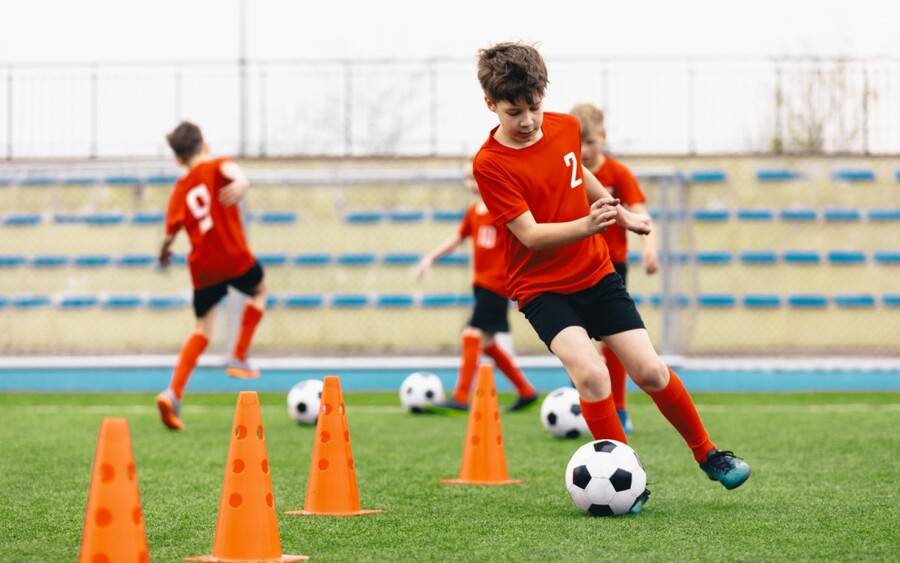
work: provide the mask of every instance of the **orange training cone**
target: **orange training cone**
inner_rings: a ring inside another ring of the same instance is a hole
[[[338,376],[325,376],[321,400],[304,509],[297,511],[290,511],[286,514],[297,515],[353,516],[379,513],[383,510],[366,510],[361,508],[344,401]]]
[[[483,363],[479,368],[475,397],[470,411],[459,478],[440,481],[446,484],[502,485],[522,483],[522,480],[509,480],[503,445],[502,433],[492,366]]]
[[[308,557],[282,554],[268,459],[258,397],[256,392],[245,392],[239,393],[234,419],[222,491],[212,554],[204,556],[185,558],[189,561],[222,562],[283,562],[304,560]]]
[[[148,562],[149,558],[138,484],[127,421],[123,418],[106,417],[102,422],[95,455],[89,491],[79,558],[79,563],[112,563],[118,561]]]

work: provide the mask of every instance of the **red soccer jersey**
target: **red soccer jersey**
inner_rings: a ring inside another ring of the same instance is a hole
[[[626,207],[647,202],[637,180],[628,167],[607,155],[603,164],[593,173],[604,186],[614,197],[619,198]],[[627,231],[617,224],[606,229],[602,234],[608,246],[611,260],[615,263],[625,263],[627,259]]]
[[[494,140],[495,128],[476,156],[474,162],[474,174],[482,196],[498,227],[502,227],[530,209],[537,223],[569,222],[589,215],[589,203],[582,173],[580,128],[577,119],[569,115],[546,112],[542,124],[543,137],[533,145],[520,149],[507,147]],[[592,286],[614,271],[606,246],[601,237],[591,236],[563,246],[538,251],[530,250],[510,233],[505,239],[509,293],[521,308],[531,299],[542,293],[573,293]]]
[[[489,290],[503,297],[507,297],[506,278],[506,265],[504,243],[503,239],[505,228],[501,230],[496,227],[486,205],[479,203],[473,203],[467,210],[458,230],[459,235],[464,238],[472,237],[474,262],[473,284]]]
[[[221,173],[220,167],[228,158],[219,158],[197,164],[176,182],[169,200],[166,223],[166,233],[173,236],[183,227],[190,238],[191,250],[188,260],[194,289],[199,289],[217,284],[245,273],[254,263],[255,259],[246,244],[238,205],[224,206],[219,202],[219,191],[231,181]]]

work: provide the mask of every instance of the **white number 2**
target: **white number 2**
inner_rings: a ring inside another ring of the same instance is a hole
[[[572,167],[570,187],[574,189],[583,183],[583,179],[578,177],[578,170],[577,159],[574,152],[570,152],[564,155],[564,161],[567,167]]]
[[[204,234],[213,228],[213,221],[210,214],[211,206],[211,196],[207,186],[201,184],[187,191],[186,200],[187,204],[194,218],[198,220],[198,225],[202,234]]]

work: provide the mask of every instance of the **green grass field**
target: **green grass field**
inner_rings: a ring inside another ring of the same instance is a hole
[[[749,460],[755,474],[742,488],[730,492],[705,478],[672,428],[642,395],[631,398],[636,433],[631,440],[646,466],[652,499],[637,517],[591,518],[579,512],[570,501],[563,482],[564,466],[580,442],[554,440],[540,425],[535,410],[502,418],[510,476],[528,480],[523,485],[487,488],[442,486],[437,480],[457,475],[466,418],[403,414],[394,394],[348,394],[346,398],[363,508],[384,508],[382,515],[354,518],[302,518],[282,515],[284,511],[303,507],[314,430],[289,421],[281,393],[261,396],[284,553],[304,554],[321,561],[376,560],[554,561],[563,560],[897,560],[900,553],[900,459],[900,394],[696,394],[695,398],[715,441]],[[176,435],[161,428],[150,395],[122,394],[68,395],[0,394],[0,561],[73,561],[77,554],[97,433],[102,416],[126,416],[130,425],[152,561],[165,562],[210,552],[236,396],[227,394],[189,395],[183,417],[188,431]]]

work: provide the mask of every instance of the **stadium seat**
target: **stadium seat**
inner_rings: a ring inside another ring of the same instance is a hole
[[[136,295],[111,295],[104,298],[101,302],[102,309],[121,310],[134,309],[139,307],[144,303],[140,296]]]
[[[889,307],[900,307],[900,294],[886,294],[882,296],[882,302],[884,306]]]
[[[372,224],[380,222],[384,219],[384,213],[377,211],[359,211],[355,212],[348,212],[345,216],[345,221],[351,224]]]
[[[23,266],[27,263],[26,257],[21,255],[0,255],[0,268],[11,268]]]
[[[9,300],[6,296],[0,295],[0,310],[4,309],[8,306],[9,302]],[[1,184],[0,184],[1,187],[3,185]]]
[[[119,225],[124,223],[126,217],[121,213],[93,213],[84,216],[83,220],[85,224],[99,226]]]
[[[696,253],[695,258],[696,262],[700,264],[711,265],[730,264],[733,259],[733,254],[728,251],[702,251]]]
[[[876,177],[874,171],[867,169],[840,169],[833,172],[832,177],[834,181],[855,182],[868,182],[875,181]]]
[[[776,253],[773,251],[742,251],[740,254],[740,259],[741,263],[751,265],[768,265],[775,264],[777,260]]]
[[[3,218],[3,226],[16,227],[35,226],[42,223],[42,216],[35,213],[12,213]]]
[[[276,295],[272,294],[267,294],[266,298],[266,302],[265,306],[267,310],[275,308],[280,304],[280,299]]]
[[[772,221],[774,218],[774,214],[772,210],[768,209],[739,209],[736,214],[737,219],[741,221],[752,221],[757,222]]]
[[[62,298],[59,303],[59,308],[63,310],[80,310],[92,308],[98,306],[98,299],[94,296],[84,295],[82,296],[67,296]]]
[[[288,261],[288,256],[284,253],[262,253],[256,255],[257,261],[262,265],[268,267],[278,267],[286,265]]]
[[[445,266],[455,265],[460,266],[469,264],[470,258],[469,254],[461,254],[458,253],[454,254],[448,254],[437,259],[435,263],[436,265]]]
[[[151,175],[146,178],[145,183],[149,185],[169,185],[173,184],[178,180],[178,176],[172,175],[158,174],[160,175]]]
[[[811,222],[817,220],[817,214],[816,210],[810,209],[783,209],[780,213],[780,218],[782,221],[799,222]]]
[[[772,294],[748,294],[743,297],[743,306],[749,309],[773,309],[781,307],[781,299],[778,295]]]
[[[382,295],[379,295],[376,300],[376,306],[383,308],[408,308],[414,306],[414,299],[412,295],[402,294],[386,294]]]
[[[137,212],[132,215],[131,223],[134,225],[159,225],[163,223],[165,215],[161,212]]]
[[[867,214],[869,221],[877,222],[900,221],[900,209],[870,209]]]
[[[469,293],[464,294],[457,294],[456,304],[459,306],[468,307],[474,306],[475,302],[474,294]]]
[[[112,262],[112,256],[101,254],[85,254],[76,256],[72,262],[75,267],[93,268],[109,266]]]
[[[152,310],[166,310],[182,308],[189,304],[189,300],[181,296],[152,296],[148,298],[146,303],[148,308]]]
[[[726,294],[700,294],[697,298],[697,304],[702,308],[733,308],[736,304],[737,300],[734,295]]]
[[[668,255],[669,261],[674,264],[684,265],[690,262],[691,257],[689,253],[682,251],[676,252],[670,252]]]
[[[4,177],[0,177],[0,187],[6,187],[11,186],[13,182],[11,178]]]
[[[104,179],[105,184],[111,186],[136,186],[141,185],[141,181],[138,177],[129,175],[111,175]]]
[[[337,256],[337,263],[346,266],[369,266],[375,264],[375,256],[371,253],[344,253]]]
[[[798,172],[787,169],[757,169],[756,174],[757,180],[764,182],[780,182],[802,179],[802,174]]]
[[[150,254],[125,254],[116,259],[116,265],[120,267],[144,267],[151,266],[156,263],[157,257]]]
[[[730,211],[723,209],[698,209],[693,211],[693,220],[700,222],[723,222],[729,220],[730,216]]]
[[[334,308],[357,308],[366,307],[369,303],[369,297],[364,294],[334,294],[331,299],[331,306]]]
[[[332,262],[332,258],[329,254],[319,253],[309,253],[307,254],[298,254],[293,259],[293,264],[296,266],[322,266],[330,264]]]
[[[900,251],[876,251],[873,255],[876,263],[883,264],[900,264]]]
[[[385,253],[382,258],[382,264],[394,266],[404,266],[415,265],[421,259],[421,255],[414,253]]]
[[[690,306],[690,298],[684,294],[675,294],[671,296],[671,298],[674,305],[679,308],[684,308]],[[655,293],[650,296],[650,302],[652,305],[657,307],[663,305],[663,294]]]
[[[460,222],[463,218],[465,214],[465,210],[434,210],[432,213],[432,220],[436,222]]]
[[[324,300],[323,296],[316,294],[294,294],[282,298],[281,303],[283,307],[291,309],[309,309],[322,307]]]
[[[871,295],[864,294],[856,295],[842,294],[834,296],[833,300],[836,306],[840,308],[870,308],[874,307],[876,303],[875,298]]]
[[[626,260],[628,264],[638,264],[642,262],[642,256],[641,252],[637,251],[628,251]]]
[[[57,213],[53,215],[53,224],[58,225],[71,225],[80,224],[84,223],[84,216],[79,214],[69,213]]]
[[[11,299],[11,303],[12,307],[18,309],[33,309],[46,307],[52,305],[52,299],[46,295],[32,295],[30,296],[17,296]]]
[[[712,183],[723,183],[727,181],[727,175],[725,171],[721,170],[695,170],[690,173],[689,180],[692,183],[703,183],[707,184]]]
[[[100,183],[99,179],[95,177],[70,177],[63,180],[62,184],[65,186],[78,186],[83,187],[96,185]]]
[[[276,225],[287,225],[297,223],[297,213],[293,212],[277,211],[261,212],[257,217],[257,219],[261,224]]]
[[[817,294],[798,294],[788,296],[788,304],[791,308],[802,309],[819,309],[827,307],[828,300],[826,296]]]
[[[821,261],[821,257],[819,253],[815,251],[785,251],[782,256],[784,263],[795,265],[800,265],[819,264]]]
[[[640,305],[644,304],[645,300],[644,296],[641,294],[628,293],[634,302],[637,306],[642,306]]]
[[[422,299],[422,306],[428,308],[444,308],[456,306],[458,301],[456,294],[442,293],[436,293],[432,294],[425,294]]]
[[[56,268],[65,266],[69,264],[69,257],[62,255],[36,255],[31,260],[31,266],[38,268]]]
[[[411,223],[420,222],[424,220],[426,214],[422,211],[408,210],[393,210],[388,213],[388,217],[391,222],[400,223]]]
[[[827,222],[855,222],[860,221],[861,217],[860,211],[855,209],[826,209],[824,213],[824,217]]]
[[[828,262],[837,265],[843,265],[864,264],[866,261],[866,256],[864,252],[858,251],[829,251],[827,254]]]
[[[20,185],[27,187],[44,187],[58,185],[61,183],[58,178],[46,176],[40,177],[29,177],[20,182]]]

